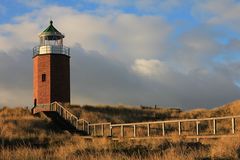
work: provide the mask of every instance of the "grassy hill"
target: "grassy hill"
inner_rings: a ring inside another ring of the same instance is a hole
[[[154,109],[149,107],[145,107],[117,106],[107,106],[109,105],[103,106],[105,105],[93,106],[88,105],[82,106],[73,105],[67,108],[76,115],[92,123],[102,122],[123,123],[135,122],[150,121],[162,120],[179,118],[179,114],[182,112],[180,109],[166,108],[160,108]]]
[[[235,139],[228,138],[204,142],[200,143],[196,142],[189,142],[183,139],[175,138],[172,140],[159,140],[151,139],[147,140],[114,142],[106,138],[102,138],[86,139],[77,134],[72,134],[57,127],[53,123],[49,118],[42,114],[38,116],[33,116],[27,108],[15,108],[1,107],[0,112],[0,160],[17,159],[15,160],[30,159],[58,159],[63,160],[67,159],[71,160],[78,159],[100,159],[104,160],[117,159],[132,159],[136,160],[145,159],[151,159],[155,160],[160,159],[173,160],[192,159],[240,159],[240,145],[239,138]],[[151,121],[185,118],[197,118],[219,116],[240,115],[240,100],[209,110],[205,109],[199,109],[183,112],[182,110],[173,108],[156,108],[120,106],[78,106],[76,105],[68,108],[77,115],[91,122],[114,122],[112,123]]]
[[[68,107],[69,110],[76,115],[92,123],[103,122],[121,123],[138,122],[148,121],[165,120],[177,119],[192,118],[202,118],[222,116],[240,115],[240,100],[237,100],[222,106],[211,109],[196,109],[184,112],[180,109],[176,108],[163,108],[159,107],[155,108],[154,107],[132,106],[121,106],[123,105],[118,106],[102,105],[97,106],[83,105],[85,106],[73,105]]]

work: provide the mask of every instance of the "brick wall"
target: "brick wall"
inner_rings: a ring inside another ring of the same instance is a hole
[[[34,94],[33,100],[33,102],[35,98],[37,100],[37,104],[48,104],[55,101],[63,103],[70,103],[70,65],[69,61],[70,57],[66,55],[58,54],[45,54],[43,55],[38,55],[33,58],[33,96]],[[46,74],[46,79],[43,83],[42,81],[42,74]]]
[[[59,56],[52,55],[51,62],[51,102],[57,101],[58,102],[66,103],[70,103],[70,70],[69,57],[65,55],[57,55]]]

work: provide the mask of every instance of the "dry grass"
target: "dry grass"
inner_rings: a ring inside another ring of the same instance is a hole
[[[0,160],[22,160],[26,159],[31,160],[40,160],[44,159],[51,160],[96,160],[126,160],[130,159],[137,160],[188,160],[193,160],[216,159],[221,160],[240,159],[240,137],[235,138],[227,138],[210,141],[202,141],[202,143],[188,141],[175,135],[172,140],[162,139],[155,139],[128,141],[122,141],[118,142],[112,141],[107,138],[101,138],[87,139],[75,134],[71,134],[67,131],[61,131],[55,130],[50,120],[44,116],[36,117],[32,116],[30,112],[25,108],[9,108],[5,107],[0,110]],[[185,112],[175,109],[145,109],[119,106],[121,107],[100,106],[96,107],[90,106],[85,106],[81,107],[77,106],[70,108],[78,115],[86,119],[97,122],[103,122],[112,121],[116,123],[123,122],[150,121],[183,118],[193,118],[217,116],[224,116],[240,114],[240,101],[236,101],[221,107],[211,110],[197,110]],[[191,130],[195,125],[190,123],[183,126],[184,131]],[[226,122],[220,122],[220,125],[227,126]],[[158,135],[158,130],[154,131]],[[157,126],[152,127],[157,129]],[[174,126],[167,126],[170,128]]]
[[[223,138],[217,141],[216,141],[212,144],[211,155],[211,156],[215,158],[230,159],[240,159],[240,144],[239,139],[240,137],[235,138],[237,139],[229,138]]]
[[[182,110],[174,108],[156,108],[156,109],[148,107],[145,108],[140,106],[125,106],[119,105],[121,106],[100,105],[96,106],[84,105],[85,106],[73,105],[68,107],[69,110],[76,115],[93,123],[100,122],[124,123],[135,122],[153,121],[160,120],[167,120],[183,118],[202,118],[222,116],[240,115],[240,100],[237,100],[222,106],[212,109],[196,109],[184,112]]]
[[[179,117],[178,115],[182,112],[180,109],[171,109],[161,108],[155,109],[151,108],[141,109],[143,108],[137,106],[133,107],[129,106],[111,106],[107,105],[103,106],[104,105],[94,106],[86,105],[81,107],[81,106],[74,105],[67,108],[76,115],[93,123],[102,122],[123,123],[134,122],[151,121],[162,120],[171,119],[175,119]]]

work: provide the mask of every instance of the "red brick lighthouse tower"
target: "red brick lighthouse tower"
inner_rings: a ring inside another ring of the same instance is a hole
[[[63,104],[70,104],[70,49],[64,46],[63,45],[63,41],[64,35],[56,29],[53,25],[53,21],[50,21],[49,27],[44,30],[39,36],[40,40],[40,45],[33,48],[33,90],[34,112],[46,111],[49,110],[49,106],[51,103],[56,101]]]

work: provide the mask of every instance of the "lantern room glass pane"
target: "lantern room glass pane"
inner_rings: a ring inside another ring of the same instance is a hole
[[[62,46],[63,44],[63,39],[62,38],[58,39],[60,38],[54,39],[50,38],[52,39],[47,39],[50,37],[41,37],[40,40],[40,46],[51,45],[58,46]]]

